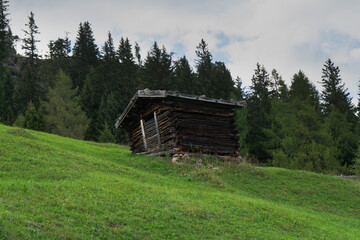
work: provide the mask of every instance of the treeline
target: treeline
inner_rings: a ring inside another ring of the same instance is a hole
[[[126,135],[123,129],[114,129],[114,122],[138,89],[156,89],[177,90],[181,92],[223,99],[246,100],[249,106],[238,112],[238,123],[240,134],[241,154],[255,159],[260,162],[276,166],[322,172],[337,172],[348,173],[360,170],[360,162],[356,161],[359,138],[356,110],[340,76],[340,70],[330,59],[324,64],[322,81],[323,89],[320,93],[301,70],[295,74],[289,87],[285,83],[278,72],[274,69],[270,75],[263,66],[257,64],[249,91],[244,91],[240,78],[233,79],[225,64],[214,60],[206,42],[202,39],[195,50],[196,57],[194,70],[185,56],[173,60],[173,53],[155,42],[144,58],[140,54],[140,46],[124,37],[115,43],[109,31],[106,42],[100,48],[96,45],[90,22],[80,22],[75,42],[73,46],[67,36],[49,42],[47,56],[39,56],[37,46],[39,30],[36,24],[34,14],[30,12],[29,21],[25,24],[24,37],[21,41],[25,56],[18,55],[14,48],[14,42],[19,39],[13,35],[9,26],[7,0],[0,0],[0,71],[0,121],[5,124],[19,126],[75,138],[103,142],[126,143]]]

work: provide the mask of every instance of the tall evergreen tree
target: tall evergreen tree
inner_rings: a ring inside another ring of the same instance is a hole
[[[246,98],[244,89],[242,85],[243,85],[242,79],[238,76],[237,76],[234,82],[234,86],[233,93],[231,96],[231,98],[237,101],[240,101],[245,99]]]
[[[211,82],[213,64],[212,63],[212,55],[209,50],[208,48],[208,44],[203,40],[202,38],[199,44],[196,48],[195,52],[197,56],[196,64],[197,76],[197,84],[193,87],[195,87],[195,93],[198,94],[205,94],[209,96],[211,96],[212,90],[212,80]]]
[[[59,38],[56,40],[51,40],[48,45],[49,51],[49,55],[47,56],[50,60],[42,62],[42,69],[43,77],[47,82],[49,86],[46,88],[53,87],[53,82],[56,78],[56,76],[59,70],[60,69],[69,74],[70,74],[71,67],[73,63],[70,56],[71,50],[71,42],[67,35],[63,38]]]
[[[290,88],[289,95],[291,99],[295,99],[296,98],[302,101],[307,101],[313,106],[317,109],[319,109],[319,94],[314,85],[310,82],[308,78],[304,73],[303,71],[299,70],[299,72],[295,74],[294,74]]]
[[[84,84],[85,79],[91,68],[91,67],[95,67],[98,65],[99,51],[94,38],[90,23],[86,21],[85,23],[80,23],[77,37],[74,45],[73,52],[73,57],[75,61],[74,66],[72,77],[74,82],[74,86],[79,88],[81,90]]]
[[[30,101],[28,105],[24,116],[24,120],[21,127],[22,127],[39,131],[46,131],[47,129],[47,123],[45,119],[45,116],[41,108],[36,108],[32,102]]]
[[[82,90],[80,96],[80,101],[82,109],[84,110],[87,116],[90,120],[89,125],[85,133],[85,140],[91,140],[98,141],[99,131],[103,128],[103,123],[99,119],[99,105],[100,105],[104,90],[103,87],[103,71],[96,69],[92,68],[87,76]]]
[[[271,73],[270,84],[270,92],[273,99],[277,99],[282,101],[286,101],[288,98],[288,89],[286,85],[284,80],[283,80],[281,75],[278,73],[276,69],[273,69]]]
[[[119,77],[119,63],[117,58],[115,49],[113,41],[113,39],[110,32],[109,31],[107,41],[105,42],[103,47],[102,48],[103,61],[101,63],[96,69],[95,67],[95,71],[100,73],[101,79],[97,82],[100,83],[96,87],[95,91],[99,91],[99,96],[102,96],[107,93],[111,91],[112,91],[115,86],[115,83]]]
[[[357,107],[358,117],[360,117],[360,81],[359,79],[358,86],[358,103]]]
[[[270,138],[268,133],[271,128],[271,123],[269,115],[270,113],[271,105],[269,89],[270,85],[270,80],[269,75],[264,67],[257,64],[254,74],[252,78],[252,87],[251,85],[252,92],[248,101],[248,113],[247,118],[249,125],[249,130],[246,139],[248,145],[249,153],[257,157],[259,161],[263,162],[267,162],[271,157],[269,150],[270,150],[269,144],[271,144]]]
[[[49,58],[53,60],[64,59],[68,58],[70,53],[71,53],[71,42],[67,36],[64,38],[58,38],[58,39],[54,41],[50,41],[49,46],[48,44],[49,52]]]
[[[29,21],[25,26],[27,26],[27,29],[22,31],[25,33],[25,38],[23,39],[23,43],[22,48],[24,51],[26,59],[27,57],[27,62],[29,63],[32,70],[34,70],[34,67],[39,57],[38,50],[36,46],[36,43],[40,42],[36,37],[36,35],[40,34],[38,27],[35,22],[34,16],[33,12],[30,12],[30,16],[28,17]]]
[[[9,45],[9,28],[10,30],[8,15],[9,15],[8,11],[9,3],[7,0],[0,0],[0,69],[2,73],[4,72],[3,68],[5,67],[5,60],[8,58],[10,46]],[[1,77],[1,78],[1,80],[5,78],[3,73]]]
[[[8,13],[8,0],[0,0],[0,121],[7,124],[11,124],[14,119],[14,108],[13,103],[14,87],[13,80],[7,67],[6,64],[10,56],[10,51],[13,47],[12,40],[12,36],[9,24]]]
[[[23,41],[22,49],[24,49],[26,60],[22,68],[23,75],[18,85],[17,94],[17,105],[18,111],[23,113],[26,107],[30,101],[35,105],[35,109],[39,107],[39,101],[41,96],[44,91],[39,83],[39,77],[38,73],[39,71],[39,67],[37,63],[39,57],[38,50],[36,45],[39,41],[36,37],[39,33],[38,26],[36,25],[33,12],[31,12],[29,18],[28,16],[29,22],[24,26],[27,26],[28,30],[23,30],[25,34]]]
[[[321,81],[323,87],[322,96],[324,111],[327,114],[331,112],[333,108],[344,114],[352,115],[354,112],[354,107],[351,101],[350,94],[342,81],[340,74],[340,70],[338,66],[335,67],[334,63],[329,59],[325,63],[322,72],[323,72],[322,79],[322,83]]]
[[[102,50],[103,54],[103,59],[106,61],[115,61],[116,59],[116,54],[115,50],[112,36],[109,30],[108,34],[108,38],[104,45]]]
[[[184,55],[183,57],[176,61],[175,60],[174,67],[174,75],[175,89],[182,93],[193,94],[195,93],[194,90],[193,86],[195,81],[195,76],[192,70],[188,61]]]
[[[328,131],[330,132],[333,139],[336,143],[339,151],[338,157],[341,161],[342,165],[349,166],[353,164],[357,151],[357,145],[359,138],[355,132],[357,121],[355,114],[355,108],[352,103],[347,89],[340,76],[340,70],[338,66],[335,67],[334,63],[329,58],[324,64],[322,80],[323,91],[322,92],[323,107],[326,118],[325,121]]]
[[[137,62],[137,63],[140,67],[142,64],[141,56],[140,52],[141,50],[139,45],[136,41],[135,44],[135,55]]]
[[[143,86],[152,89],[160,89],[171,90],[174,88],[173,75],[172,59],[171,54],[167,53],[167,52],[164,46],[161,50],[158,46],[157,42],[154,42],[152,49],[148,53],[147,57],[145,60],[143,70]]]
[[[113,91],[119,98],[118,102],[120,105],[120,109],[124,109],[133,95],[137,88],[139,84],[138,67],[135,62],[133,53],[132,52],[132,46],[128,38],[121,38],[119,46],[117,52],[117,56],[120,62],[119,69],[119,75],[114,84],[115,88],[115,91]]]
[[[217,60],[213,66],[213,67],[211,79],[211,95],[209,96],[216,98],[229,99],[231,94],[234,90],[234,82],[231,75],[230,71],[228,70],[223,62],[218,62]]]

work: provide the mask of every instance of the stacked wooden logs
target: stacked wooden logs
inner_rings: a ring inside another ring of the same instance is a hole
[[[235,122],[235,113],[230,106],[182,99],[167,98],[156,102],[150,101],[136,107],[137,109],[131,117],[131,121],[127,124],[131,149],[135,153],[147,152],[148,153],[173,150],[174,151],[196,152],[223,155],[237,156],[239,146],[238,142],[239,138]],[[143,133],[141,126],[141,121],[143,121]]]
[[[182,100],[184,101],[177,101],[169,102],[167,103],[173,107],[173,114],[176,121],[176,131],[177,137],[176,141],[177,149],[181,151],[207,153],[217,155],[228,155],[237,156],[238,154],[239,143],[238,142],[239,138],[235,121],[235,112],[229,107],[221,105],[190,101]]]

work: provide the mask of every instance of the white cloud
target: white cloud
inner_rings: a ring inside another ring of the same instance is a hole
[[[354,48],[356,49],[352,49],[350,52],[350,56],[355,59],[360,60],[360,48]]]
[[[46,0],[18,0],[10,2],[11,19],[13,32],[23,37],[21,30],[27,21],[27,16],[31,10],[35,13],[35,19],[40,29],[41,45],[42,53],[46,53],[49,40],[64,36],[66,31],[71,32],[70,37],[74,41],[79,23],[88,20],[92,25],[95,37],[99,45],[103,44],[109,30],[113,33],[116,46],[121,36],[128,37],[133,42],[137,41],[141,45],[143,58],[155,40],[161,45],[165,45],[168,51],[172,51],[177,44],[182,43],[184,53],[177,53],[176,58],[185,54],[192,61],[195,57],[195,49],[202,37],[209,45],[210,50],[216,56],[226,56],[227,64],[234,77],[238,75],[242,78],[246,85],[250,85],[250,80],[257,62],[264,65],[270,72],[273,67],[277,69],[289,83],[293,74],[301,68],[314,83],[321,80],[321,68],[326,59],[330,58],[340,67],[343,78],[352,95],[356,97],[357,89],[356,85],[360,75],[360,49],[360,31],[356,31],[360,18],[358,11],[360,7],[360,1],[354,0],[343,1],[337,0],[295,0],[291,1],[279,0],[226,0],[222,1],[210,0],[189,1],[161,0],[150,1],[140,0],[129,1],[109,0],[100,1],[90,0],[64,1]],[[221,41],[219,33],[228,38],[227,44],[217,47]]]

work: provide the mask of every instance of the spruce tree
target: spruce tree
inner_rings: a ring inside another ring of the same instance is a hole
[[[114,46],[113,41],[112,35],[111,34],[109,30],[108,34],[108,38],[106,42],[104,44],[103,49],[102,47],[103,58],[105,62],[111,61],[115,61],[116,59],[116,55]]]
[[[195,94],[193,86],[195,82],[195,75],[192,70],[188,61],[184,55],[183,57],[176,61],[175,60],[174,67],[174,75],[175,89],[182,93],[193,94]]]
[[[49,46],[48,44],[49,52],[50,56],[49,54],[50,59],[55,60],[64,59],[68,58],[71,51],[71,42],[67,36],[64,38],[58,38],[58,39],[54,41],[50,41]]]
[[[49,52],[48,56],[49,60],[42,63],[42,71],[48,87],[46,88],[53,87],[53,80],[56,79],[56,76],[59,70],[60,69],[70,75],[71,66],[74,64],[70,56],[71,50],[71,42],[67,35],[63,38],[59,38],[56,40],[51,40],[48,45]]]
[[[161,89],[170,90],[174,89],[172,60],[171,54],[172,53],[168,54],[164,46],[161,50],[158,46],[157,42],[154,42],[152,49],[148,53],[147,58],[145,59],[143,71],[143,83],[144,87],[152,89]]]
[[[39,82],[39,67],[37,63],[39,57],[38,50],[36,45],[39,41],[36,36],[39,34],[38,26],[36,25],[33,12],[31,12],[29,18],[28,16],[29,22],[24,26],[28,26],[26,30],[23,30],[25,34],[23,41],[22,49],[24,49],[26,60],[22,66],[21,65],[23,75],[17,90],[17,105],[18,111],[23,113],[26,107],[30,101],[38,108],[39,106],[41,94],[43,91],[40,86],[42,86]]]
[[[100,133],[98,141],[102,143],[113,143],[115,142],[115,138],[110,129],[110,128],[107,123],[106,123],[103,130]]]
[[[14,86],[13,79],[7,66],[7,62],[10,56],[10,51],[13,47],[11,30],[10,29],[8,15],[9,15],[8,10],[9,5],[7,0],[0,0],[0,121],[7,124],[11,124],[14,119],[14,108],[13,104],[14,92]]]
[[[290,99],[294,99],[296,98],[302,101],[306,101],[308,102],[317,109],[319,109],[319,94],[315,87],[310,81],[303,71],[302,72],[300,69],[298,73],[294,74],[290,88],[289,95]]]
[[[358,103],[357,107],[358,117],[360,117],[360,81],[359,79],[358,86]]]
[[[10,46],[9,45],[9,28],[10,30],[8,15],[9,15],[8,10],[9,4],[8,0],[0,0],[0,67],[1,73],[3,73],[5,65],[5,60],[8,59]],[[5,79],[4,74],[1,74],[1,79]]]
[[[82,89],[86,76],[89,72],[92,67],[94,68],[98,65],[99,51],[94,38],[90,23],[86,21],[85,23],[80,23],[78,32],[76,40],[74,45],[73,52],[74,64],[74,68],[72,72],[72,79],[75,87],[79,87],[80,91]]]
[[[34,130],[41,131],[46,131],[47,129],[47,123],[45,119],[45,116],[41,108],[36,108],[34,104],[30,101],[25,112],[24,117],[24,121],[22,127]]]
[[[329,58],[324,64],[322,80],[323,91],[322,92],[323,107],[326,118],[325,121],[327,127],[327,131],[329,131],[338,148],[338,158],[340,159],[343,166],[349,166],[353,164],[357,151],[357,145],[359,138],[355,132],[357,121],[355,114],[355,108],[352,103],[347,89],[340,76],[340,70],[338,66],[335,67],[334,63]]]
[[[237,76],[234,82],[234,86],[233,93],[231,96],[234,100],[239,101],[244,100],[246,98],[245,93],[245,91],[243,87],[242,86],[243,83],[241,78],[238,76]]]
[[[351,118],[351,116],[354,112],[354,107],[351,101],[350,94],[342,81],[340,74],[340,70],[338,66],[335,67],[334,63],[329,59],[325,63],[321,73],[323,73],[322,78],[322,82],[323,89],[322,94],[323,106],[325,114],[328,114],[334,109],[338,110],[341,113],[350,115],[347,117]]]
[[[23,40],[22,50],[23,48],[25,55],[26,59],[27,57],[27,62],[29,63],[32,70],[36,70],[34,68],[37,61],[39,57],[38,50],[36,46],[37,43],[40,42],[36,37],[36,35],[40,34],[38,27],[35,22],[34,16],[33,12],[30,12],[30,16],[28,17],[29,21],[25,26],[27,26],[27,29],[22,31],[26,34]]]
[[[255,156],[259,161],[263,162],[267,162],[271,157],[269,150],[270,150],[269,144],[271,144],[270,138],[268,133],[271,128],[271,123],[269,115],[270,113],[271,105],[269,89],[270,85],[270,80],[269,75],[264,67],[257,64],[254,74],[252,78],[252,87],[251,85],[252,92],[248,100],[248,112],[247,118],[249,125],[249,129],[248,133],[246,137],[246,141],[248,145],[249,153]]]
[[[270,84],[270,93],[272,98],[275,99],[282,101],[286,101],[288,98],[289,91],[286,85],[284,80],[283,80],[281,75],[278,73],[276,69],[273,69],[271,73]]]
[[[119,74],[114,84],[115,88],[114,94],[118,97],[118,102],[123,110],[124,109],[133,95],[136,91],[139,85],[139,75],[138,77],[139,66],[136,65],[132,51],[132,46],[128,38],[121,38],[120,43],[118,47],[117,53],[117,57],[120,63],[119,66]]]
[[[136,41],[135,44],[135,55],[137,62],[138,66],[141,66],[142,64],[141,56],[140,52],[141,50],[139,45]]]
[[[97,95],[101,95],[101,97],[105,94],[113,90],[117,81],[117,80],[120,76],[119,69],[119,63],[117,58],[115,49],[113,41],[113,39],[110,32],[109,31],[107,40],[104,44],[102,48],[103,61],[101,63],[96,69],[95,67],[95,71],[100,73],[99,75],[101,83],[100,85],[96,86],[94,86],[98,88],[93,90],[101,92]]]
[[[212,63],[212,55],[209,50],[208,48],[208,44],[203,40],[205,39],[201,39],[201,41],[197,47],[195,52],[197,56],[196,64],[197,76],[197,84],[194,86],[195,90],[194,90],[196,94],[204,94],[210,96],[212,95],[212,88],[216,86],[212,86],[212,80],[211,82],[213,64]]]
[[[232,92],[233,92],[234,88],[234,82],[231,75],[230,71],[228,70],[223,62],[218,62],[217,60],[213,66],[213,67],[211,79],[212,84],[211,93],[209,96],[215,98],[229,99]]]

